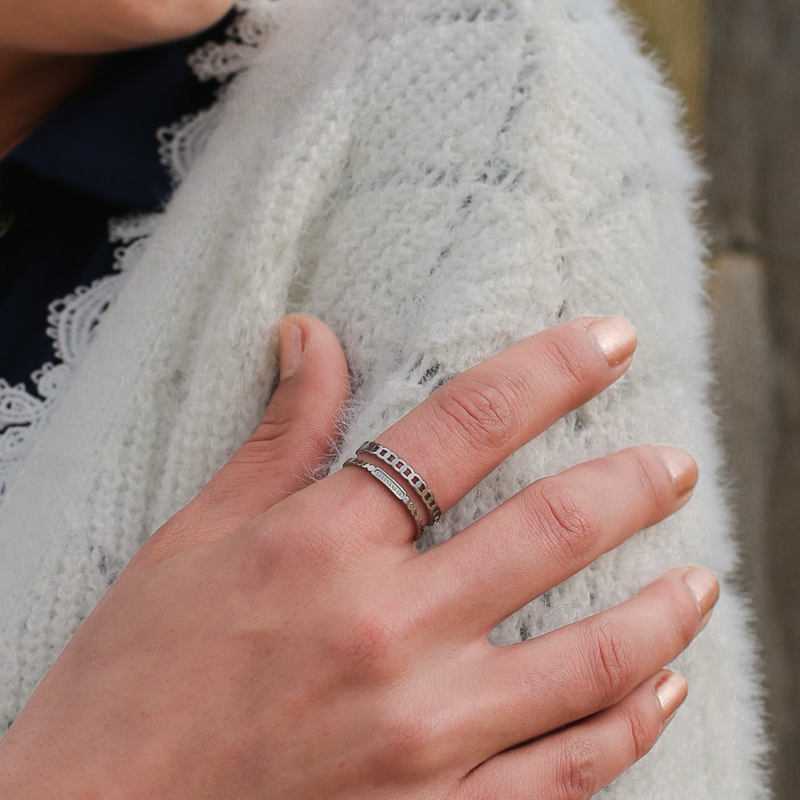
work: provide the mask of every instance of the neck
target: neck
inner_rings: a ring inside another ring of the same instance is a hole
[[[31,133],[67,99],[91,77],[99,61],[98,56],[82,56],[54,55],[24,51],[0,47],[0,106],[3,110],[0,120],[0,158],[5,156]]]

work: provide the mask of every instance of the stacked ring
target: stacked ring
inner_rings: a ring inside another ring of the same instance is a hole
[[[417,529],[417,538],[419,538],[424,530],[424,526],[418,510],[408,494],[399,483],[382,469],[370,463],[357,458],[351,458],[345,462],[343,466],[353,466],[361,468],[368,472],[390,490],[406,507],[413,519]]]
[[[373,455],[388,465],[405,480],[422,500],[428,510],[431,525],[435,523],[441,518],[441,511],[432,491],[418,473],[406,462],[389,449],[375,442],[368,441],[358,448],[355,458],[348,459],[343,466],[354,466],[365,470],[384,485],[404,504],[411,515],[417,528],[417,539],[421,536],[425,526],[418,510],[408,493],[401,484],[381,468],[358,457],[364,454]]]
[[[370,454],[375,456],[391,467],[405,479],[421,499],[426,506],[430,516],[430,524],[435,524],[441,518],[441,512],[433,493],[419,474],[406,462],[389,449],[375,442],[367,441],[357,451],[357,455]]]

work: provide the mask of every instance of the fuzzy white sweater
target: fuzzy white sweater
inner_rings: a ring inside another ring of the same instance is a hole
[[[215,111],[162,136],[177,175],[185,178],[161,219],[130,222],[121,233],[140,260],[115,280],[118,295],[52,418],[7,494],[0,518],[0,715],[8,725],[64,645],[138,547],[155,528],[195,494],[249,434],[266,403],[276,370],[276,321],[288,311],[303,310],[327,321],[341,337],[353,371],[355,393],[340,458],[396,420],[443,381],[516,340],[565,319],[587,314],[624,315],[640,330],[640,348],[630,373],[598,399],[562,420],[507,462],[444,518],[432,535],[447,538],[535,478],[634,443],[675,443],[694,453],[702,470],[695,498],[679,515],[638,536],[514,615],[494,632],[498,645],[539,634],[621,602],[671,566],[694,562],[728,575],[734,562],[712,415],[706,401],[709,379],[702,242],[694,223],[698,174],[678,135],[676,102],[607,0],[250,0],[231,44],[206,48],[195,60],[201,73],[225,74],[252,62],[234,81]],[[744,602],[726,589],[710,625],[676,664],[690,683],[690,698],[653,752],[615,783],[605,796],[622,800],[741,800],[765,796],[758,760],[764,749],[758,686]],[[190,156],[202,140],[205,150],[189,170]]]

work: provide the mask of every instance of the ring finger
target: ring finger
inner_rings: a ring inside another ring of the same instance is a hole
[[[637,447],[579,465],[554,476],[538,480],[454,537],[420,558],[405,563],[412,595],[420,603],[435,603],[435,607],[423,609],[431,616],[432,611],[449,632],[461,631],[465,637],[483,636],[513,612],[560,583],[637,532],[656,523],[678,510],[688,500],[697,477],[697,467],[691,456],[676,448]],[[437,586],[435,594],[424,589]]]
[[[461,800],[488,797],[501,797],[507,800],[586,800],[609,784],[650,750],[685,698],[688,688],[685,679],[675,673],[664,671],[645,682],[620,703],[570,727],[522,747],[501,753],[485,762],[463,779],[457,797]]]

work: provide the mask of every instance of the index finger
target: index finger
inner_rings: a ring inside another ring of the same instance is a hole
[[[636,331],[625,319],[608,318],[582,318],[550,328],[509,348],[452,379],[377,438],[420,474],[434,493],[442,512],[453,506],[512,453],[551,426],[565,414],[588,401],[620,377],[629,366],[636,346]],[[357,508],[369,510],[369,530],[359,530],[360,535],[375,536],[384,542],[391,538],[412,541],[417,531],[408,512],[387,490],[360,469],[345,469],[330,478],[346,495],[356,498]],[[422,503],[417,503],[421,514],[426,513]]]

